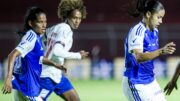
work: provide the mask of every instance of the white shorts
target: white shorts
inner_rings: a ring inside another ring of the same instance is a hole
[[[127,97],[128,101],[166,101],[165,96],[159,85],[155,79],[153,82],[152,82],[148,84],[133,84],[129,81],[127,77],[123,77],[122,85],[123,89],[123,92],[126,97]]]
[[[23,95],[20,91],[16,90],[14,90],[14,100],[17,101],[43,101],[42,98],[38,97],[30,97]]]

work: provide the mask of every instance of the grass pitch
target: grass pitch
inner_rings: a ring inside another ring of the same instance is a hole
[[[125,97],[122,92],[121,80],[89,80],[85,81],[81,80],[71,80],[81,99],[81,101],[127,101]],[[166,96],[167,100],[168,101],[178,101],[179,98],[180,100],[180,90],[178,89],[179,90],[174,90],[170,96]],[[14,98],[13,93],[7,95],[3,95],[1,92],[0,97],[0,101],[14,101]],[[53,93],[48,99],[48,101],[63,101],[62,99],[57,96]],[[164,87],[169,80],[170,79],[162,79],[158,81],[163,89]],[[0,83],[0,88],[2,89],[3,82]],[[180,81],[178,81],[178,87],[180,87]]]

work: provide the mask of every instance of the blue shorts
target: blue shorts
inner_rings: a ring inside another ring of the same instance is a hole
[[[63,75],[62,76],[60,83],[56,83],[50,78],[49,77],[45,78],[41,78],[40,83],[41,87],[42,87],[41,89],[40,96],[44,98],[45,101],[49,95],[53,92],[54,92],[58,95],[60,95],[70,90],[74,89],[72,85],[68,79]]]

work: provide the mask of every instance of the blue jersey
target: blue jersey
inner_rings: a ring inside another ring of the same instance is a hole
[[[132,28],[128,34],[128,36],[125,41],[125,65],[126,71],[125,69],[124,75],[127,76],[130,81],[135,84],[146,84],[151,82],[154,80],[154,76],[153,69],[154,69],[153,60],[150,60],[143,62],[138,63],[131,51],[134,49],[140,49],[144,51],[142,52],[151,52],[156,50],[159,48],[158,39],[158,30],[156,29],[152,29],[154,30],[150,31],[146,28],[142,22],[140,22]]]
[[[18,46],[16,48],[21,54],[21,56],[16,58],[15,64],[13,72],[13,77],[14,77],[12,81],[13,87],[13,88],[18,90],[22,92],[25,96],[33,97],[34,96],[38,96],[40,91],[40,86],[39,84],[40,80],[40,76],[42,69],[42,61],[44,53],[42,44],[41,37],[34,32],[35,31],[30,30],[26,32]]]

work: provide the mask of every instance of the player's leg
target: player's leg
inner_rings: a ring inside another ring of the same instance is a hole
[[[61,81],[56,87],[54,91],[54,92],[66,101],[80,101],[80,99],[77,92],[76,91],[73,87],[69,80],[63,75],[61,79]]]
[[[17,101],[29,101],[27,97],[23,95],[20,91],[16,90],[14,90],[14,100]]]
[[[23,95],[20,91],[16,90],[14,92],[14,100],[17,101],[43,101],[42,98],[38,97],[30,97]]]
[[[140,97],[142,101],[166,101],[165,97],[162,90],[161,89],[159,85],[156,81],[155,79],[154,81],[148,84],[138,84],[134,85],[137,90]]]
[[[46,101],[47,99],[54,90],[54,89],[56,86],[57,85],[54,81],[47,77],[48,78],[41,78],[40,81],[41,88],[40,92],[39,97],[43,99],[43,101]]]
[[[135,85],[131,83],[129,84],[136,89],[139,96],[139,99],[142,101],[153,101],[153,92],[152,89],[154,88],[151,88],[151,83],[149,84],[135,84]]]
[[[122,86],[124,95],[125,95],[128,100],[129,101],[137,101],[139,100],[134,100],[138,98],[137,95],[138,97],[137,91],[135,94],[135,89],[132,93],[132,89],[130,87],[128,80],[128,78],[124,76],[122,82]]]
[[[59,96],[65,100],[66,101],[80,101],[80,99],[76,91],[74,90],[76,89],[72,89],[72,90],[67,91],[59,95]]]
[[[153,86],[150,88],[154,88],[153,91],[154,91],[153,94],[153,101],[166,101],[165,96],[163,91],[160,87],[156,80],[154,80],[151,86]]]
[[[42,101],[44,100],[40,97],[28,97],[28,101]]]
[[[17,101],[28,101],[28,98],[27,97],[22,94],[24,93],[22,93],[18,90],[15,89],[20,89],[21,88],[15,76],[13,74],[12,83],[14,89],[15,87],[14,92],[14,100]]]
[[[155,88],[151,88],[152,83],[148,84],[134,84],[129,81],[127,77],[124,77],[123,80],[123,91],[128,100],[129,101],[153,101],[153,93],[152,89],[153,89]]]

